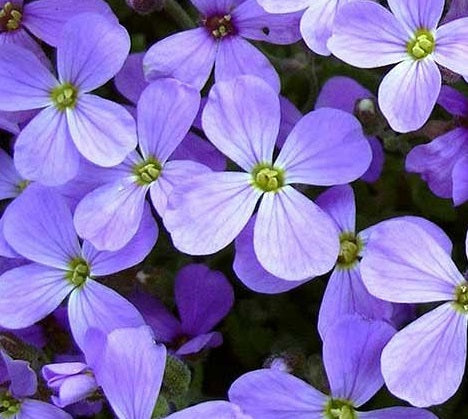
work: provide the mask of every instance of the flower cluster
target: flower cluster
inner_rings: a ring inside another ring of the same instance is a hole
[[[93,417],[197,419],[358,419],[428,419],[450,417],[436,407],[454,397],[465,374],[468,320],[468,276],[460,268],[468,254],[468,115],[468,1],[410,0],[128,0],[124,2],[97,0],[0,0],[0,417],[6,419]],[[462,406],[452,417],[468,417]],[[442,222],[452,238],[429,218]]]

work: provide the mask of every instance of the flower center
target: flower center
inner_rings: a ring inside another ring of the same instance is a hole
[[[8,392],[4,392],[6,393],[0,394],[0,413],[2,417],[6,417],[13,416],[19,412],[21,406],[21,402],[18,400],[12,397],[12,395]]]
[[[359,261],[359,255],[362,249],[362,243],[360,239],[356,237],[354,233],[342,233],[340,236],[340,248],[337,265],[342,268],[348,268],[353,267],[355,263]]]
[[[357,417],[353,404],[349,401],[340,399],[330,399],[327,403],[325,407],[324,414],[325,418],[330,419],[356,419]]]
[[[12,4],[12,2],[6,2],[0,10],[0,30],[5,31],[14,31],[20,28],[21,24],[22,18],[21,8]]]
[[[90,269],[88,263],[82,258],[78,257],[73,259],[69,262],[69,269],[66,274],[67,279],[74,285],[78,287],[82,286],[90,275]]]
[[[407,44],[407,51],[413,58],[417,60],[425,58],[433,52],[435,48],[435,41],[434,37],[430,31],[424,29],[420,29],[415,33],[414,38],[410,40]]]
[[[148,185],[152,183],[157,180],[160,175],[162,170],[162,166],[157,160],[153,158],[148,158],[145,162],[135,165],[133,169],[133,172],[136,177],[136,180],[139,185],[144,186]]]
[[[30,182],[29,180],[21,180],[16,186],[17,189],[19,193],[21,193],[29,186]]]
[[[455,294],[454,305],[457,310],[465,314],[468,314],[468,282],[464,282],[456,287]]]
[[[55,106],[58,110],[63,111],[68,108],[72,108],[76,105],[78,93],[78,91],[76,87],[69,83],[65,83],[54,88],[51,92],[51,97],[53,102]]]
[[[231,15],[228,14],[223,16],[213,16],[206,19],[203,22],[205,26],[211,35],[216,39],[221,39],[233,33],[234,31],[234,27],[232,21]]]
[[[284,186],[284,170],[276,168],[270,165],[260,164],[253,169],[252,175],[253,185],[265,192],[276,192]]]

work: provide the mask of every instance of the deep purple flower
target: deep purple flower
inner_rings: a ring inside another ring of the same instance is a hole
[[[229,400],[241,407],[243,411],[254,418],[271,419],[287,418],[308,419],[336,418],[397,419],[423,419],[436,418],[431,412],[413,408],[395,407],[367,412],[358,412],[357,409],[369,400],[383,386],[383,379],[380,370],[380,356],[382,349],[394,333],[394,329],[385,322],[365,320],[357,316],[348,316],[334,325],[325,339],[323,347],[323,360],[330,386],[331,394],[327,396],[303,381],[287,373],[278,370],[268,369],[253,371],[242,376],[234,382],[229,391]]]
[[[337,76],[329,79],[323,86],[317,98],[315,108],[318,109],[324,107],[339,109],[355,115],[360,121],[363,127],[372,150],[373,157],[372,162],[369,168],[362,176],[362,180],[371,183],[376,182],[379,178],[382,172],[385,158],[383,148],[380,142],[375,136],[368,132],[369,127],[372,131],[373,125],[378,124],[378,113],[374,95],[354,80],[350,78],[341,76]]]
[[[20,133],[15,144],[15,165],[22,176],[30,180],[37,180],[48,185],[60,185],[75,177],[79,169],[80,154],[92,162],[105,167],[114,166],[122,162],[128,153],[134,149],[137,143],[134,120],[122,106],[88,93],[104,84],[115,75],[122,65],[130,48],[129,36],[124,28],[96,14],[82,14],[68,21],[57,47],[57,61],[58,79],[30,51],[12,46],[3,46],[0,58],[0,109],[8,111],[42,109]]]
[[[453,395],[461,383],[465,367],[466,357],[468,314],[468,283],[450,258],[451,242],[440,230],[437,234],[405,220],[396,219],[383,222],[373,230],[368,241],[367,250],[361,263],[362,278],[369,291],[379,298],[394,302],[411,303],[444,302],[409,325],[395,335],[384,349],[382,356],[382,372],[386,383],[390,391],[397,396],[410,402],[414,406],[423,407],[442,403]]]
[[[380,108],[393,129],[400,132],[406,132],[418,129],[427,121],[435,104],[441,88],[441,75],[438,64],[454,72],[468,76],[468,18],[458,19],[437,27],[443,11],[444,0],[387,0],[392,13],[376,2],[359,0],[350,2],[342,7],[336,17],[332,36],[328,42],[328,46],[334,55],[346,62],[359,68],[370,68],[398,64],[384,78],[379,88],[378,99]]]
[[[162,9],[165,0],[126,0],[127,5],[133,9],[138,13],[143,15],[151,13],[156,10]]]
[[[150,81],[163,77],[173,77],[201,89],[206,84],[214,65],[216,81],[223,81],[247,74],[256,75],[268,82],[276,91],[280,91],[280,79],[272,65],[262,53],[245,39],[270,42],[274,44],[291,44],[300,39],[298,14],[271,15],[267,13],[258,5],[256,0],[190,0],[201,14],[201,27],[178,33],[159,41],[149,49],[144,60],[144,68],[146,76]]]
[[[126,245],[136,233],[141,223],[148,193],[153,205],[164,221],[168,197],[174,185],[185,182],[198,174],[212,171],[207,167],[191,160],[171,160],[173,152],[186,135],[198,110],[200,102],[199,92],[192,87],[173,79],[164,79],[151,84],[142,95],[138,103],[138,132],[140,152],[133,152],[121,166],[110,169],[114,175],[113,179],[88,194],[78,205],[74,217],[75,226],[79,235],[90,242],[98,249],[117,250]]]
[[[166,360],[166,348],[162,345],[155,342],[151,329],[147,325],[136,328],[123,328],[114,330],[106,335],[100,331],[92,330],[87,334],[83,350],[86,357],[87,363],[92,370],[97,383],[102,389],[110,405],[119,419],[144,419],[152,417],[153,410],[162,384]]]
[[[59,0],[39,0],[26,3],[22,0],[0,0],[0,45],[12,44],[17,47],[28,49],[44,62],[48,61],[41,48],[30,35],[31,34],[55,47],[59,44],[61,35],[65,25],[70,19],[82,13],[99,13],[108,20],[116,23],[117,19],[105,1],[99,0]]]
[[[175,280],[174,288],[175,298],[180,320],[167,310],[160,301],[140,292],[131,300],[140,311],[147,322],[152,328],[157,340],[174,349],[176,355],[182,356],[195,354],[203,350],[221,345],[222,341],[221,333],[211,331],[229,312],[234,302],[233,290],[229,282],[221,272],[209,270],[206,266],[199,264],[190,264],[179,271]]]
[[[157,230],[147,207],[139,231],[128,245],[118,252],[99,252],[87,241],[80,243],[73,226],[72,214],[64,199],[50,189],[32,185],[23,194],[10,204],[4,226],[5,237],[14,250],[32,263],[8,271],[0,277],[0,326],[16,329],[30,326],[55,310],[62,301],[69,295],[68,314],[72,333],[78,345],[82,346],[85,333],[89,327],[99,328],[107,332],[119,327],[141,326],[145,322],[132,304],[111,289],[104,286],[92,279],[120,271],[139,263],[151,250],[156,240]]]
[[[23,419],[36,418],[71,419],[70,415],[57,407],[41,401],[30,398],[37,392],[37,378],[35,373],[31,368],[28,362],[23,360],[12,359],[9,355],[0,349],[0,417],[5,418]],[[8,388],[1,388],[9,383]]]
[[[332,30],[336,15],[340,7],[353,0],[257,0],[260,6],[270,13],[291,13],[300,11],[304,11],[300,24],[300,30],[303,38],[308,47],[313,51],[318,54],[327,56],[331,54],[327,46],[327,42],[332,34]]]
[[[449,8],[447,13],[443,21],[447,22],[468,16],[468,0],[451,0]]]
[[[339,244],[334,223],[318,206],[290,185],[297,184],[331,185],[345,183],[354,180],[367,170],[371,157],[370,147],[363,135],[359,122],[352,116],[339,110],[323,109],[312,112],[301,119],[290,134],[277,158],[273,162],[273,152],[280,125],[280,106],[278,97],[268,84],[253,76],[243,76],[231,81],[217,83],[211,91],[203,116],[203,127],[206,134],[216,147],[241,167],[244,172],[212,172],[189,179],[176,187],[170,198],[164,222],[172,237],[175,247],[184,252],[195,255],[215,253],[231,243],[247,224],[259,202],[253,241],[258,260],[267,271],[279,277],[294,281],[324,273],[331,269],[338,255]]]
[[[460,205],[468,200],[468,100],[463,94],[448,86],[443,86],[437,102],[457,119],[457,128],[432,140],[430,143],[414,147],[407,157],[406,166],[407,171],[421,174],[422,179],[426,181],[433,193],[442,198],[452,198],[455,205]]]

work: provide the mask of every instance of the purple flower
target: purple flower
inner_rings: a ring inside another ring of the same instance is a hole
[[[26,3],[22,0],[0,0],[0,45],[11,44],[17,47],[21,47],[29,50],[46,64],[47,59],[41,48],[31,36],[31,34],[53,46],[57,46],[60,42],[60,37],[66,23],[72,18],[82,13],[98,13],[111,22],[118,22],[115,16],[104,0],[81,0],[77,2],[73,0],[39,0]]]
[[[143,419],[152,417],[153,410],[161,387],[166,361],[166,350],[164,346],[156,343],[149,327],[143,326],[136,328],[123,328],[114,330],[106,335],[99,331],[91,329],[86,338],[83,350],[86,356],[87,363],[93,371],[96,381],[102,389],[116,415],[120,419]]]
[[[385,322],[365,320],[357,316],[348,316],[334,325],[325,339],[323,347],[323,359],[331,390],[331,395],[327,396],[303,381],[287,373],[273,369],[258,370],[245,374],[235,381],[229,391],[229,400],[242,408],[243,412],[255,418],[269,419],[290,418],[318,419],[325,418],[344,418],[393,419],[402,418],[423,419],[436,418],[431,412],[413,408],[395,407],[367,412],[358,412],[357,409],[369,400],[383,386],[383,379],[380,370],[380,356],[382,349],[394,333],[394,329]]]
[[[52,400],[55,405],[62,408],[85,399],[96,391],[98,387],[93,373],[87,364],[80,362],[69,362],[65,363],[49,364],[43,367],[42,372],[44,378],[47,382],[48,387],[58,394],[51,396]]]
[[[255,253],[261,265],[275,276],[295,281],[325,273],[333,267],[339,251],[338,237],[333,221],[314,203],[294,188],[292,184],[332,185],[353,181],[367,170],[371,157],[370,147],[362,132],[359,122],[352,116],[339,110],[323,109],[312,112],[301,119],[290,134],[277,158],[273,162],[273,151],[280,124],[280,106],[278,97],[268,84],[253,76],[243,76],[231,81],[217,83],[211,91],[203,116],[203,127],[207,136],[216,147],[242,168],[243,172],[214,172],[187,179],[176,187],[170,198],[164,222],[177,249],[192,255],[213,254],[231,243],[247,224],[259,202],[253,237]]]
[[[8,111],[42,109],[20,133],[15,144],[15,165],[23,177],[50,185],[60,185],[75,177],[79,169],[80,154],[97,165],[108,167],[118,165],[136,145],[135,123],[132,117],[122,106],[88,93],[105,83],[117,73],[128,54],[130,43],[128,34],[124,28],[96,14],[82,14],[68,22],[62,34],[57,50],[58,79],[29,51],[11,46],[3,46],[0,58],[0,109]]]
[[[64,299],[69,296],[68,309],[71,331],[78,345],[82,346],[85,333],[90,326],[108,332],[119,327],[141,326],[144,320],[134,306],[114,291],[96,282],[93,278],[118,272],[139,263],[151,250],[156,240],[157,230],[147,208],[138,232],[130,243],[119,252],[99,252],[87,241],[80,243],[73,227],[72,214],[64,199],[49,189],[32,185],[10,205],[6,218],[4,228],[5,237],[14,250],[32,263],[8,271],[0,277],[0,326],[15,329],[27,327],[40,320],[55,310]]]
[[[265,56],[245,39],[270,42],[276,44],[291,44],[300,39],[298,14],[272,15],[267,13],[258,5],[256,0],[191,0],[202,16],[200,27],[175,34],[158,42],[149,49],[144,60],[145,74],[150,81],[163,77],[173,77],[194,86],[200,90],[206,83],[215,65],[215,81],[228,80],[244,74],[257,75],[270,84],[276,91],[280,91],[280,79],[274,68]]]
[[[241,408],[235,404],[225,401],[218,400],[216,401],[210,401],[201,403],[179,411],[170,415],[165,419],[188,419],[201,418],[232,419],[254,419],[253,417],[242,412]]]
[[[406,161],[406,170],[421,174],[422,179],[426,181],[433,193],[442,198],[452,198],[455,205],[460,205],[468,200],[468,99],[458,91],[448,86],[443,86],[438,101],[441,106],[454,115],[458,123],[456,128],[436,138],[427,144],[416,146],[408,155]]]
[[[315,108],[318,109],[324,107],[339,109],[354,114],[361,122],[372,150],[373,157],[372,162],[369,168],[362,177],[362,180],[371,183],[376,182],[379,178],[382,172],[385,158],[383,149],[379,140],[373,135],[373,131],[378,123],[378,111],[376,107],[374,95],[354,80],[350,78],[341,76],[337,76],[329,79],[323,86],[317,98]]]
[[[304,11],[300,24],[300,30],[303,38],[308,47],[313,51],[318,54],[326,56],[330,55],[330,51],[326,44],[331,35],[334,22],[338,9],[352,0],[257,0],[260,6],[270,13],[290,13],[300,11]]]
[[[79,235],[93,244],[99,250],[118,250],[127,244],[136,233],[140,225],[144,212],[146,197],[149,193],[152,203],[164,221],[168,197],[174,185],[185,182],[197,174],[210,171],[208,167],[196,162],[185,160],[170,160],[174,151],[186,135],[198,110],[200,102],[199,92],[192,87],[173,79],[165,79],[152,83],[142,95],[138,103],[138,132],[140,152],[133,152],[122,165],[112,169],[113,178],[86,196],[78,205],[74,217],[75,226]]]
[[[371,294],[388,301],[406,303],[444,302],[409,325],[395,335],[382,352],[382,372],[389,390],[398,397],[405,399],[415,406],[422,407],[442,403],[454,394],[461,382],[465,368],[466,356],[468,314],[468,284],[450,257],[451,245],[450,241],[440,229],[431,231],[403,220],[396,219],[384,222],[372,231],[367,246],[367,251],[361,263],[361,270],[364,283]]]
[[[143,15],[151,13],[156,10],[162,9],[165,0],[126,0],[128,6],[135,10],[138,13]]]
[[[397,64],[384,78],[379,88],[378,99],[380,108],[393,129],[400,132],[406,132],[418,129],[427,121],[435,104],[441,88],[441,75],[438,64],[462,75],[468,75],[468,18],[459,19],[437,27],[443,11],[444,0],[387,0],[392,13],[374,1],[351,1],[341,8],[335,20],[333,35],[328,42],[328,47],[337,57],[350,64],[362,68],[369,68]]]
[[[450,3],[449,9],[444,19],[444,22],[447,22],[468,16],[468,0],[451,0]]]
[[[34,395],[37,390],[37,378],[35,373],[31,368],[27,361],[13,359],[1,349],[0,354],[0,384],[2,388],[6,382],[10,383],[7,389],[0,388],[0,417],[5,418],[23,419],[38,418],[71,419],[70,415],[62,410],[52,405],[29,397]]]
[[[195,354],[203,350],[221,345],[222,341],[221,333],[211,331],[229,312],[234,302],[234,295],[231,285],[221,272],[209,270],[206,266],[199,264],[190,264],[180,270],[175,280],[175,300],[181,321],[177,319],[173,314],[168,311],[160,301],[140,292],[131,300],[140,311],[147,322],[152,328],[157,340],[175,349],[175,355],[183,356]]]

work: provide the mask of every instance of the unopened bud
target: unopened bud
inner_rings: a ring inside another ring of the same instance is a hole
[[[164,6],[165,0],[126,0],[127,4],[138,13],[143,15],[151,13],[157,10],[161,10]]]

